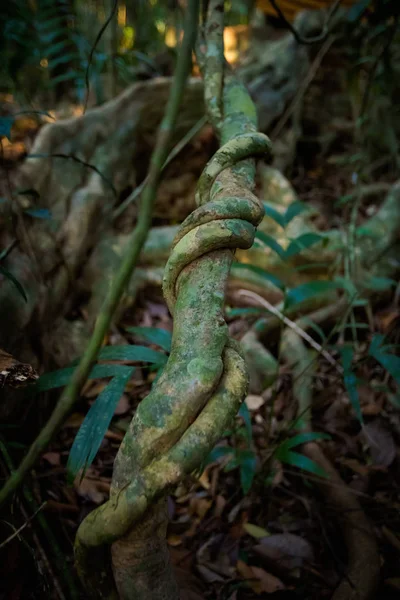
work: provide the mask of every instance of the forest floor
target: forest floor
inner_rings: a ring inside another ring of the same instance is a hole
[[[258,394],[250,394],[246,399],[247,410],[237,420],[236,427],[221,440],[220,449],[202,472],[187,479],[168,498],[169,519],[168,544],[179,582],[192,599],[239,600],[259,598],[318,600],[329,599],[340,580],[346,577],[347,555],[338,523],[337,507],[321,494],[316,475],[279,460],[274,452],[288,437],[296,417],[292,368],[282,360],[275,384]],[[21,495],[14,499],[11,515],[1,522],[3,560],[0,566],[1,598],[15,600],[33,598],[70,598],[54,557],[61,552],[66,570],[73,572],[73,540],[79,523],[92,509],[106,500],[109,492],[114,458],[138,403],[148,394],[156,373],[149,367],[138,366],[116,409],[114,417],[92,466],[81,481],[69,487],[66,482],[66,464],[73,439],[94,399],[106,385],[103,381],[89,382],[84,389],[79,403],[41,460],[27,484],[52,535],[46,535]],[[339,472],[350,493],[358,499],[378,542],[381,575],[377,598],[392,600],[400,596],[399,560],[400,556],[400,403],[390,376],[371,357],[361,361],[357,372],[359,398],[364,424],[357,418],[340,375],[323,357],[318,357],[310,384],[313,391],[313,430],[330,436],[323,443],[324,451]],[[345,227],[350,209],[338,201],[351,191],[352,166],[350,158],[356,154],[352,133],[343,128],[324,149],[321,142],[336,128],[321,100],[338,84],[337,63],[341,58],[331,54],[307,93],[302,119],[302,131],[288,175],[300,200],[312,204],[319,212],[318,223],[320,230]],[[132,326],[154,327],[172,331],[172,321],[159,289],[150,286],[139,294],[135,307],[128,310],[110,333],[107,344],[144,343],[126,330]],[[360,309],[358,318],[366,327],[357,329],[356,351],[362,356],[374,332],[382,333],[391,344],[400,344],[400,309],[397,294],[386,295],[371,312]],[[39,420],[31,415],[38,407],[29,406],[19,422],[3,431],[15,463],[25,449],[30,424]],[[249,315],[231,316],[226,312],[231,334],[239,340],[256,318]],[[373,180],[392,184],[396,177],[390,163],[378,163],[371,170]],[[231,449],[250,450],[247,464],[229,465]],[[360,206],[360,220],[369,215],[383,198],[374,196]],[[211,142],[205,138],[203,146],[197,144],[195,153],[197,164],[203,152],[205,163]],[[353,331],[343,329],[335,339],[350,340]],[[276,337],[268,348],[275,356],[280,355]],[[80,316],[85,315],[85,303],[75,309]],[[184,175],[186,162],[180,160],[179,170]],[[19,157],[17,145],[9,161]],[[26,528],[16,533],[17,521]]]

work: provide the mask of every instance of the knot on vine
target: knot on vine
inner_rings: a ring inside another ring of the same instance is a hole
[[[169,309],[172,315],[176,303],[178,279],[182,270],[199,257],[216,250],[225,249],[249,249],[254,242],[255,228],[260,222],[264,213],[263,208],[257,197],[248,190],[243,191],[243,185],[240,186],[238,195],[221,196],[215,201],[212,197],[212,188],[218,175],[226,169],[234,167],[238,162],[258,155],[269,154],[271,150],[271,142],[266,135],[256,132],[242,134],[229,141],[218,150],[206,166],[199,180],[195,196],[198,207],[182,224],[174,242],[170,257],[164,271],[163,287],[164,295]]]

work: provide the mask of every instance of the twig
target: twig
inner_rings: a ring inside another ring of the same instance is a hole
[[[19,535],[34,518],[43,508],[46,504],[46,502],[43,502],[35,511],[31,516],[29,516],[22,526],[17,529],[8,537],[0,543],[0,549],[1,549],[14,539],[14,538],[19,536]]]
[[[307,38],[303,37],[290,22],[285,16],[281,9],[275,0],[268,0],[278,15],[282,20],[291,32],[295,38],[298,43],[304,45],[311,45],[315,43],[324,41],[327,37],[330,32],[330,28],[327,26],[330,24],[331,20],[340,4],[341,0],[336,0],[331,8],[328,13],[327,18],[323,27],[321,34],[313,37]]]
[[[108,179],[96,166],[85,161],[81,159],[74,155],[68,154],[58,153],[46,154],[38,153],[36,154],[28,154],[25,159],[40,158],[60,158],[64,159],[71,160],[88,168],[92,170],[98,174],[107,184],[111,189],[115,197],[119,196],[111,180]]]
[[[174,128],[191,62],[192,50],[196,36],[197,24],[197,0],[192,0],[187,15],[187,25],[178,58],[176,70],[165,113],[159,129],[155,147],[150,161],[149,180],[144,192],[137,224],[130,237],[124,257],[109,290],[97,319],[94,331],[84,354],[69,383],[62,394],[54,411],[34,442],[18,468],[12,475],[0,491],[0,504],[4,502],[22,482],[24,478],[56,433],[72,408],[82,387],[86,381],[89,373],[95,361],[123,292],[134,270],[152,221],[152,212],[163,165],[168,155],[168,147]]]
[[[243,297],[251,298],[263,306],[270,312],[284,323],[288,327],[296,332],[299,336],[305,340],[331,364],[335,366],[339,372],[343,371],[341,367],[331,355],[306,332],[297,325],[297,323],[289,319],[285,315],[269,302],[267,300],[255,293],[247,290],[241,290],[237,293]]]

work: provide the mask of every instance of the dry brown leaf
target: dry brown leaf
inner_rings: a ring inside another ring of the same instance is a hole
[[[130,409],[130,405],[129,398],[127,394],[123,394],[118,402],[114,412],[114,416],[115,415],[119,416],[127,413]]]
[[[208,583],[223,582],[225,582],[225,578],[207,566],[203,564],[199,565],[197,565],[196,568],[199,573],[204,580]]]
[[[174,534],[172,534],[167,536],[167,542],[170,546],[174,547],[182,545],[182,537],[178,535]]]
[[[54,466],[59,466],[61,463],[60,453],[56,452],[48,452],[44,454],[43,453],[42,458],[45,460],[51,465]]]
[[[266,537],[270,535],[270,533],[265,529],[253,524],[249,523],[245,523],[243,527],[248,534],[257,539],[261,539]]]
[[[204,470],[198,479],[199,482],[204,489],[208,491],[209,490],[211,486],[208,475],[209,471],[207,470],[208,469]]]
[[[252,580],[255,578],[252,568],[247,565],[244,561],[240,560],[238,560],[236,566],[238,574],[244,579],[250,582]]]
[[[82,396],[83,396],[89,399],[96,398],[105,388],[108,384],[108,381],[104,380],[95,381],[89,380],[85,384],[82,391]]]
[[[262,539],[261,543],[252,548],[258,555],[276,563],[281,566],[290,570],[304,566],[304,562],[313,562],[314,558],[313,550],[308,541],[296,535],[287,532],[280,534],[274,534]]]
[[[383,419],[377,419],[364,426],[364,436],[370,448],[371,458],[375,466],[385,467],[389,467],[396,457],[396,447],[393,436],[386,423]]]
[[[74,485],[78,495],[97,504],[100,504],[106,499],[107,495],[106,491],[104,489],[104,483],[96,480],[85,477],[80,483],[76,481]]]
[[[265,400],[262,396],[256,395],[248,395],[245,400],[245,402],[249,410],[254,411],[258,410],[265,404]]]
[[[79,428],[82,423],[84,419],[84,415],[80,413],[73,413],[66,421],[63,426],[63,428]]]
[[[286,589],[286,587],[280,579],[260,568],[252,565],[251,569],[261,585],[261,592],[264,592],[268,594],[272,594],[277,591]]]
[[[212,505],[212,500],[204,498],[192,497],[190,501],[190,509],[193,514],[197,514],[202,520]]]
[[[214,512],[214,516],[218,518],[222,516],[223,511],[226,505],[226,499],[221,495],[217,495],[215,499]]]

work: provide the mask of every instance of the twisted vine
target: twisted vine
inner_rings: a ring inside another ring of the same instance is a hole
[[[197,209],[183,223],[175,240],[170,258],[166,266],[163,286],[165,298],[174,319],[174,332],[169,360],[151,393],[140,403],[116,458],[109,501],[88,515],[78,530],[75,548],[77,568],[83,582],[94,597],[145,600],[177,600],[179,595],[169,564],[166,536],[167,517],[165,507],[165,495],[172,486],[199,467],[235,416],[247,391],[248,381],[245,363],[239,347],[228,335],[228,328],[223,316],[224,295],[234,250],[252,246],[256,227],[263,215],[262,205],[253,194],[255,167],[251,157],[271,152],[269,139],[256,131],[256,116],[254,106],[242,84],[224,72],[223,52],[218,52],[218,59],[212,70],[206,71],[212,62],[205,61],[205,89],[222,95],[212,103],[222,108],[211,117],[221,139],[221,146],[204,170],[199,180],[196,195]],[[219,14],[223,7],[223,0],[210,0],[210,13],[220,31],[208,26],[213,32],[213,44],[222,44],[223,22]],[[111,546],[112,575],[110,569],[109,546]]]
[[[88,586],[94,558],[93,548],[115,542],[127,534],[148,509],[152,502],[189,473],[198,468],[236,414],[247,389],[247,375],[244,362],[239,346],[227,336],[226,323],[220,314],[216,320],[222,334],[216,332],[217,344],[202,343],[199,349],[184,349],[180,341],[182,327],[186,338],[187,316],[182,319],[176,314],[173,345],[169,363],[157,386],[139,407],[115,463],[114,490],[109,501],[90,514],[80,526],[76,540],[77,566],[83,580]],[[189,277],[192,287],[190,305],[199,301],[204,283],[203,278],[198,282],[189,276],[201,257],[214,260],[216,251],[223,249],[248,248],[252,245],[256,227],[263,215],[263,210],[257,198],[248,189],[241,195],[223,195],[217,199],[211,199],[212,187],[218,175],[245,158],[270,152],[270,141],[265,135],[254,132],[243,134],[225,144],[214,156],[204,170],[197,187],[196,199],[199,206],[183,223],[175,241],[173,250],[165,270],[164,293],[171,313],[175,313],[182,286],[187,287]],[[223,290],[213,286],[213,293],[220,306],[223,300]],[[98,592],[99,573],[96,569],[93,589]],[[109,572],[104,569],[104,580],[109,579]],[[181,384],[178,389],[174,384],[177,380]],[[104,597],[112,597],[108,590]],[[233,254],[228,250],[228,260]]]

